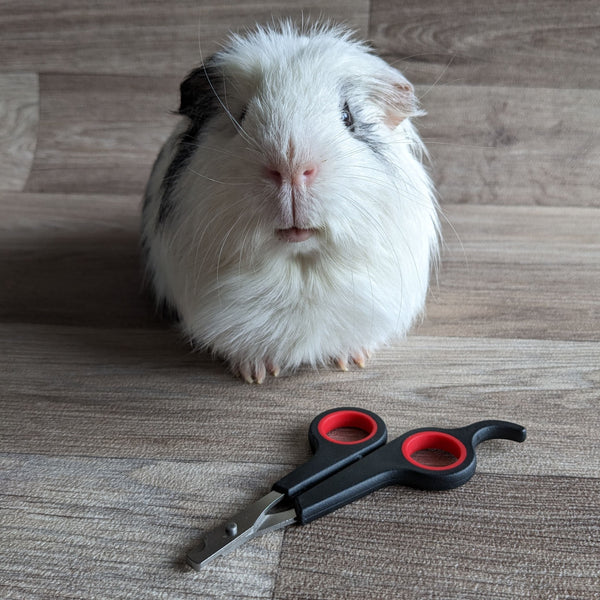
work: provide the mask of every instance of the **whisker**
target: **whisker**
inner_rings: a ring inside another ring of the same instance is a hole
[[[447,63],[443,69],[434,82],[424,93],[420,95],[419,99],[421,99],[428,95],[431,90],[435,87],[444,75],[448,70],[454,60],[456,55],[452,55]]]

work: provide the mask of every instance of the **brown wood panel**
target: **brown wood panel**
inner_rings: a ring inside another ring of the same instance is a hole
[[[125,3],[114,0],[93,1],[53,0],[41,2],[34,0],[20,0],[11,2],[3,2],[0,9],[0,53],[3,57],[2,70],[27,71],[34,68],[37,72],[159,74],[171,74],[176,67],[197,58],[198,3],[194,0],[185,0],[167,4],[156,0],[135,0]]]
[[[427,320],[416,330],[420,334],[463,336],[482,336],[555,339],[600,340],[600,223],[597,209],[579,209],[567,208],[446,206],[445,248],[437,284],[432,287],[427,308]]]
[[[34,73],[0,73],[0,190],[22,190],[25,186],[33,160],[36,141],[36,130],[38,123],[38,109],[39,105],[38,78]]]
[[[449,83],[566,88],[600,88],[600,76],[598,47],[600,38],[600,6],[596,0],[575,0],[482,2],[478,0],[434,1],[409,0],[398,2],[391,0],[372,0],[370,31],[372,39],[379,50],[399,64],[415,82],[430,83],[440,78],[442,82]]]
[[[411,600],[415,598],[507,599],[526,598],[544,600],[560,598],[599,598],[597,575],[600,570],[600,481],[574,478],[498,477],[477,474],[465,487],[448,492],[430,493],[398,488],[388,488],[309,525],[287,530],[274,597],[281,599],[388,599]]]
[[[328,0],[324,2],[313,1],[300,5],[289,0],[256,3],[251,0],[240,2],[218,2],[202,0],[180,0],[173,2],[158,0],[136,0],[125,2],[110,0],[99,2],[92,0],[20,0],[0,3],[0,70],[48,72],[147,75],[170,75],[184,73],[201,61],[201,57],[216,50],[229,31],[266,22],[278,17],[307,18],[324,17],[347,22],[367,34],[369,0]]]
[[[419,120],[418,126],[431,155],[433,176],[443,203],[486,203],[508,205],[600,206],[600,139],[596,132],[600,129],[600,91],[526,88],[496,86],[438,85],[418,87],[427,116]]]
[[[143,457],[176,460],[298,464],[308,457],[307,430],[311,419],[326,408],[349,405],[363,406],[378,412],[386,420],[391,438],[413,427],[462,425],[486,418],[502,418],[519,422],[530,430],[530,439],[523,445],[490,442],[481,449],[481,469],[500,473],[555,474],[600,477],[600,457],[595,450],[600,442],[600,415],[597,410],[600,352],[598,343],[498,340],[459,338],[412,337],[398,346],[379,352],[366,369],[343,373],[332,369],[304,370],[293,376],[271,379],[261,386],[248,386],[230,376],[221,365],[202,355],[190,355],[175,335],[167,331],[129,330],[3,325],[0,329],[5,368],[0,429],[0,451],[11,452],[127,458]]]

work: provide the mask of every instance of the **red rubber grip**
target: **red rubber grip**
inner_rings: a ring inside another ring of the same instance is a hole
[[[431,431],[421,431],[410,436],[403,442],[402,449],[402,453],[405,459],[415,466],[429,470],[439,471],[453,469],[460,465],[467,458],[467,450],[464,444],[457,438],[445,432]],[[441,466],[431,466],[420,463],[411,456],[418,451],[436,449],[449,453],[457,459],[452,464]]]
[[[342,411],[333,412],[322,418],[318,425],[318,431],[321,436],[328,441],[337,444],[348,445],[362,443],[372,438],[375,434],[377,430],[377,424],[371,416],[362,412],[353,410],[340,410]],[[354,428],[364,431],[366,435],[357,440],[349,441],[340,441],[329,436],[329,433],[340,428]]]

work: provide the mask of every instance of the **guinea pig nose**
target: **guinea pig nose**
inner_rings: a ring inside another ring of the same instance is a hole
[[[279,187],[285,183],[289,184],[293,187],[302,187],[310,185],[316,178],[318,171],[318,166],[314,163],[308,163],[291,169],[286,168],[282,171],[277,168],[269,166],[265,167],[264,171],[265,175]]]
[[[310,163],[311,164],[306,164],[298,169],[293,179],[293,183],[297,185],[310,185],[315,179],[318,172],[318,168],[316,164]]]
[[[283,182],[283,177],[280,171],[276,169],[268,167],[265,167],[264,171],[267,177],[273,181],[277,186],[281,186]]]

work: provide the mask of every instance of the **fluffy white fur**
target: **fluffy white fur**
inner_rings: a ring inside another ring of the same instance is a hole
[[[195,344],[222,357],[248,381],[262,381],[266,373],[337,361],[342,368],[352,359],[359,364],[374,349],[404,335],[424,307],[432,263],[438,251],[438,218],[432,186],[420,160],[424,148],[409,118],[418,114],[417,102],[407,80],[343,29],[321,25],[299,32],[291,23],[285,23],[232,38],[226,48],[212,58],[212,66],[221,76],[222,86],[214,85],[220,110],[203,128],[191,160],[179,177],[171,194],[173,209],[164,223],[157,222],[165,174],[189,121],[186,116],[162,149],[149,182],[143,220],[149,275],[157,298],[178,309],[183,330]],[[307,162],[318,165],[319,172],[313,184],[294,191],[265,177],[265,167],[291,168]],[[275,231],[293,226],[316,231],[308,240],[294,244],[281,239]],[[348,130],[339,114],[346,102],[357,122],[357,131]]]

